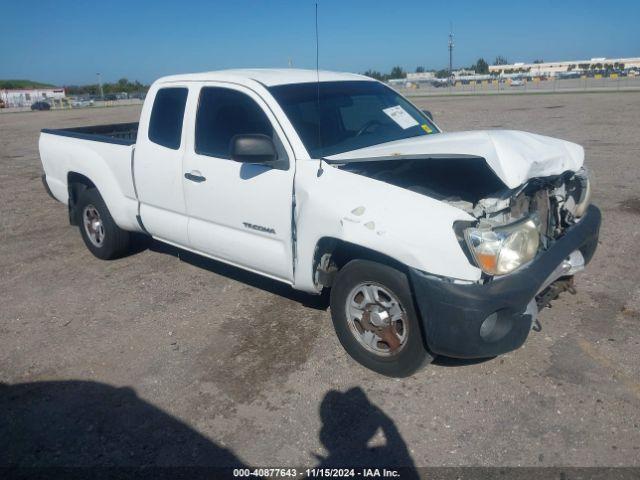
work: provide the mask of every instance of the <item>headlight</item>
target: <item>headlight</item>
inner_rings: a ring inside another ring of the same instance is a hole
[[[494,275],[503,275],[511,272],[534,258],[539,246],[539,238],[538,221],[536,216],[533,216],[503,227],[489,228],[469,228],[465,230],[465,239],[477,264],[484,272]]]
[[[580,181],[581,189],[580,199],[576,202],[576,206],[574,212],[575,217],[580,218],[585,214],[590,203],[591,193],[591,183],[589,174],[587,170],[583,168],[576,175]]]

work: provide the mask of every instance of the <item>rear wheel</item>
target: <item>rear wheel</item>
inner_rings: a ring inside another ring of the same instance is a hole
[[[106,260],[118,258],[126,254],[129,248],[130,233],[119,228],[114,221],[97,189],[90,188],[81,192],[76,208],[78,219],[78,223],[82,237],[87,247],[96,257]]]
[[[350,262],[339,271],[331,291],[331,310],[333,323],[338,337],[345,350],[357,361],[366,367],[381,374],[394,377],[403,377],[408,376],[433,359],[425,347],[421,328],[415,308],[408,279],[405,274],[389,266],[366,260],[355,260]]]

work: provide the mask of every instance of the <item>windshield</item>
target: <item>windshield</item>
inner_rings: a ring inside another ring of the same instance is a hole
[[[380,83],[371,81],[337,81],[319,83],[320,96],[318,101],[318,83],[292,84],[270,87],[269,90],[281,106],[296,130],[310,155],[314,158],[324,157],[383,143],[418,136],[438,133],[437,127],[419,110],[393,90]],[[318,115],[318,103],[320,104],[320,115]]]

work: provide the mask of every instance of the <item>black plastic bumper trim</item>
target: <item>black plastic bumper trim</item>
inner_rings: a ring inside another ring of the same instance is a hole
[[[483,358],[495,356],[518,348],[525,342],[531,327],[531,316],[524,313],[528,304],[535,296],[543,283],[561,262],[573,251],[580,250],[587,264],[591,259],[597,246],[601,216],[600,209],[591,205],[583,218],[545,251],[541,252],[531,263],[520,270],[503,277],[498,277],[484,284],[459,284],[429,276],[415,269],[410,269],[410,276],[428,347],[435,354],[459,358]],[[479,335],[482,322],[493,313],[497,313],[496,325],[501,335]]]

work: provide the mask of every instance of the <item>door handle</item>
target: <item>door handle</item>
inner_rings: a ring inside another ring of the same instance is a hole
[[[199,183],[206,181],[206,177],[199,175],[199,171],[198,174],[197,174],[189,172],[184,174],[184,177],[189,180],[194,182]]]

